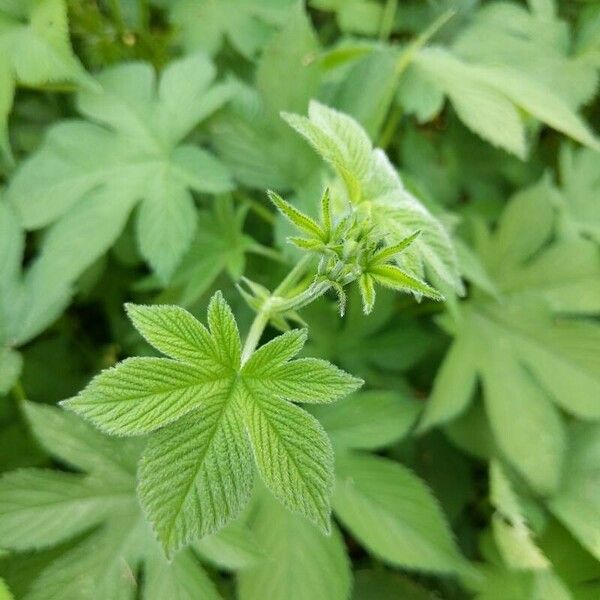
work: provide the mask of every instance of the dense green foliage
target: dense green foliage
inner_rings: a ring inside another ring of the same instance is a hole
[[[600,57],[600,5],[592,1],[498,0],[0,0],[0,600],[465,600],[596,600],[600,594],[600,144],[597,134]]]

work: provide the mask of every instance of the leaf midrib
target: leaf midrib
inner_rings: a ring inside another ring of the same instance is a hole
[[[198,473],[202,467],[203,463],[211,448],[213,441],[219,430],[224,417],[226,414],[231,401],[235,394],[235,390],[238,380],[237,375],[231,378],[231,385],[222,402],[222,408],[206,443],[204,449],[196,462],[193,474],[187,487],[176,510],[173,512],[173,516],[166,529],[167,537],[171,543],[171,538],[175,524],[182,510],[184,504],[195,483]]]

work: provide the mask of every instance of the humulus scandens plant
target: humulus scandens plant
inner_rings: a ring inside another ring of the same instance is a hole
[[[186,311],[176,306],[127,306],[129,315],[144,338],[169,358],[140,357],[128,359],[97,376],[78,396],[63,403],[106,432],[122,435],[140,435],[152,433],[140,463],[138,492],[141,502],[168,554],[197,538],[216,531],[238,515],[250,498],[253,480],[252,460],[269,490],[289,508],[307,516],[325,531],[329,531],[330,499],[333,482],[333,455],[329,439],[316,419],[291,402],[328,403],[357,389],[362,382],[322,360],[309,358],[292,360],[305,343],[306,333],[301,330],[287,332],[254,351],[243,353],[235,318],[219,291],[209,303],[207,328]]]

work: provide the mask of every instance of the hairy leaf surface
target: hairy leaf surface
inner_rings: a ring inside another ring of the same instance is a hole
[[[362,382],[321,359],[291,359],[302,349],[306,336],[301,330],[288,332],[259,348],[242,365],[240,337],[233,314],[221,294],[216,293],[208,308],[208,329],[185,310],[174,306],[129,306],[128,311],[135,326],[150,343],[171,358],[131,358],[100,374],[78,395],[64,404],[107,432],[132,435],[156,431],[149,442],[140,464],[139,493],[142,504],[168,554],[195,539],[218,530],[238,515],[248,501],[252,487],[252,454],[263,480],[275,496],[291,509],[305,515],[325,531],[329,530],[330,498],[333,482],[333,457],[329,439],[314,418],[289,402],[322,403],[331,402],[355,390]]]

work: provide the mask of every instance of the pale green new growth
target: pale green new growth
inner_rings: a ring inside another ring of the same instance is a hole
[[[411,246],[406,248],[405,255],[396,259],[400,266],[414,277],[423,278],[426,269],[433,275],[461,294],[464,290],[459,276],[457,258],[450,238],[442,223],[432,215],[419,200],[405,189],[396,171],[382,150],[373,147],[366,132],[355,119],[313,100],[309,104],[308,117],[283,112],[282,117],[307,140],[324,160],[329,163],[344,185],[347,201],[354,207],[361,208],[369,217],[369,226],[376,229],[379,236],[393,246],[414,235],[417,230],[421,232],[419,239],[411,239]],[[283,211],[290,220],[290,211],[286,206]],[[424,291],[413,290],[426,295],[433,295]],[[304,241],[304,247],[312,250],[313,243],[308,247]]]
[[[444,300],[443,296],[436,290],[420,279],[411,275],[395,264],[388,264],[388,261],[401,260],[400,255],[410,247],[420,235],[418,231],[391,245],[385,245],[386,235],[378,228],[374,227],[369,218],[356,211],[352,207],[334,222],[332,218],[329,191],[326,187],[322,196],[320,206],[321,222],[316,221],[294,207],[274,192],[268,192],[269,198],[281,214],[297,229],[307,237],[291,237],[287,239],[301,249],[316,254],[320,257],[319,274],[337,294],[340,306],[340,312],[343,316],[346,299],[345,286],[357,279],[362,300],[364,313],[368,314],[372,311],[375,301],[375,283],[402,292],[411,292],[419,296],[423,295],[436,300]]]
[[[357,389],[362,382],[322,360],[308,358],[292,360],[307,339],[304,331],[289,331],[259,348],[243,364],[239,332],[229,307],[219,292],[211,300],[208,311],[208,329],[182,308],[171,306],[127,306],[129,317],[146,340],[170,358],[131,358],[100,374],[77,396],[62,403],[105,431],[125,435],[135,435],[153,432],[140,464],[138,493],[142,504],[168,554],[198,537],[216,531],[235,517],[248,502],[252,486],[252,455],[264,483],[283,504],[309,518],[325,531],[329,530],[330,498],[333,482],[333,454],[329,440],[316,419],[290,402],[317,403],[331,402]]]

